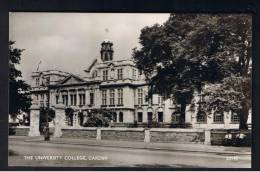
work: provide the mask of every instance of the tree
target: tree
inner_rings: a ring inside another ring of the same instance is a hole
[[[205,108],[208,110],[217,110],[222,112],[226,111],[227,112],[232,111],[240,115],[240,129],[247,129],[247,122],[249,111],[251,107],[251,75],[252,65],[251,67],[252,59],[252,19],[250,15],[240,14],[238,15],[220,15],[214,16],[214,24],[206,27],[208,29],[202,28],[198,28],[194,31],[196,35],[189,38],[187,43],[191,45],[189,49],[191,50],[193,56],[197,55],[206,56],[211,55],[211,58],[217,59],[224,62],[221,70],[225,73],[223,81],[220,84],[210,85],[205,90],[204,96],[206,96],[208,101],[205,102]],[[215,45],[209,47],[207,43],[212,43],[209,45]],[[206,37],[208,40],[203,43]]]
[[[30,87],[24,80],[20,79],[22,76],[22,72],[17,69],[16,65],[20,63],[21,58],[21,54],[25,50],[16,48],[13,47],[14,41],[9,41],[9,54],[10,52],[9,59],[9,114],[13,117],[11,118],[16,118],[17,114],[21,112],[21,111],[28,112],[31,105],[31,100],[29,92],[30,88]]]
[[[88,118],[85,124],[84,125],[84,126],[89,127],[108,127],[110,122],[114,117],[115,113],[113,110],[109,109],[105,109],[101,108],[102,109],[92,109],[90,113],[88,113]]]
[[[225,78],[233,76],[237,76],[246,71],[244,68],[249,67],[251,54],[250,49],[251,44],[249,39],[250,33],[250,21],[247,16],[239,15],[218,15],[196,14],[171,14],[168,20],[162,25],[155,24],[154,26],[143,28],[139,37],[141,48],[139,49],[135,48],[133,52],[133,57],[135,60],[138,68],[144,72],[152,93],[156,92],[175,99],[177,104],[180,104],[181,118],[185,122],[185,115],[186,105],[190,104],[195,92],[201,92],[205,85],[220,83]]]
[[[194,29],[199,27],[200,28],[208,24],[211,17],[208,15],[186,14],[171,14],[168,20],[162,25],[155,24],[154,26],[145,28],[141,30],[140,39],[141,49],[134,49],[133,56],[136,62],[138,68],[144,72],[151,89],[150,88],[151,93],[157,93],[162,94],[168,98],[173,98],[180,106],[181,122],[185,122],[185,113],[187,104],[191,103],[195,91],[200,91],[207,81],[217,80],[221,80],[224,74],[220,72],[215,72],[221,68],[222,68],[222,64],[216,59],[211,59],[210,57],[198,56],[192,56],[193,51],[190,50],[190,45],[186,42],[195,35]],[[212,74],[211,70],[217,74]]]

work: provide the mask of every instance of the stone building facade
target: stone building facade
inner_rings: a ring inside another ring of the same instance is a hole
[[[85,75],[80,77],[70,73],[54,70],[32,72],[32,88],[31,92],[33,103],[31,110],[31,123],[32,129],[35,122],[38,123],[39,119],[39,115],[38,111],[41,106],[48,106],[48,102],[50,107],[56,111],[57,124],[62,118],[62,125],[80,126],[87,119],[83,119],[84,121],[79,121],[78,112],[84,112],[85,116],[90,110],[103,108],[115,111],[112,123],[116,126],[126,127],[127,124],[136,123],[140,126],[146,126],[146,124],[155,121],[163,126],[179,123],[180,118],[178,113],[176,113],[177,105],[171,99],[167,99],[157,94],[153,94],[152,98],[148,98],[148,86],[145,81],[144,75],[136,67],[133,59],[123,60],[114,60],[114,56],[113,43],[109,41],[105,41],[101,43],[100,58],[93,61],[89,68],[85,70]],[[197,116],[197,104],[200,96],[196,96],[195,100],[196,104],[195,108],[187,107],[186,115],[185,119],[186,123],[190,123],[193,128],[238,128],[239,119],[237,115],[231,112],[223,114],[214,113],[201,116]],[[58,114],[63,114],[66,108],[75,109],[75,113],[71,124]],[[31,135],[36,135],[39,133],[31,133]],[[251,115],[248,120],[251,121]]]

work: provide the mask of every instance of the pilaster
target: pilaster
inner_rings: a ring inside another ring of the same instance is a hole
[[[29,134],[27,135],[32,136],[40,136],[39,128],[40,118],[40,107],[35,103],[37,102],[33,102],[33,103],[30,109],[31,110],[30,113],[30,127]]]

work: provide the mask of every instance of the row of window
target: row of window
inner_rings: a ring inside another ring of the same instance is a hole
[[[137,97],[138,97],[137,101],[138,105],[142,105],[143,103],[143,89],[141,88],[140,87],[137,91]],[[145,102],[148,102],[149,101],[149,104],[153,104],[153,100],[152,102],[153,99],[149,98],[151,99],[149,99],[147,94],[145,97]],[[158,104],[162,104],[164,100],[163,96],[159,96],[158,94]]]
[[[216,123],[224,123],[224,115],[221,113],[214,113],[213,116],[213,122]],[[200,123],[206,123],[207,121],[207,117],[206,113],[198,113],[197,116],[197,122]],[[238,115],[236,113],[232,113],[231,116],[231,122],[234,123],[239,123],[240,120]],[[180,121],[180,114],[173,114],[172,117],[172,121],[175,123],[179,123]]]
[[[119,116],[118,114],[119,118],[118,121],[121,122],[125,121],[123,119],[123,112],[119,112]],[[117,122],[117,113],[115,112],[112,117],[113,122]]]
[[[121,68],[119,69],[117,69],[117,79],[119,80],[123,79],[123,69]],[[103,79],[104,81],[108,80],[108,70],[103,70]]]
[[[70,97],[70,105],[72,105],[76,106],[77,104],[77,95],[75,94],[71,94]],[[79,105],[85,105],[86,103],[86,98],[85,94],[79,94]],[[89,94],[89,103],[90,101],[89,105],[94,105],[94,93],[92,92],[90,93]],[[62,100],[63,104],[67,106],[68,104],[68,95],[62,95]],[[59,97],[57,94],[56,99],[56,104],[58,104],[58,101]]]
[[[117,78],[118,80],[122,80],[123,78],[123,70],[124,69],[121,68],[117,69]],[[104,81],[108,80],[109,73],[107,69],[105,70],[103,70],[103,79]],[[133,79],[137,79],[137,74],[136,76],[137,70],[135,69],[133,69],[133,73],[132,71],[133,77],[132,75]],[[140,79],[142,74],[142,71],[139,71],[138,75],[138,79]],[[93,74],[93,77],[96,77],[97,75],[96,70]]]
[[[107,93],[109,90],[109,104],[111,105],[115,105],[115,89],[111,89],[107,90],[102,90],[102,105],[106,105],[108,104],[107,101],[108,100],[107,97]],[[123,105],[123,89],[121,88],[119,89],[117,89],[117,96],[118,94],[117,100],[117,104],[119,105]]]
[[[147,112],[147,119],[148,123],[149,123],[153,121],[153,113],[151,112]],[[143,112],[138,112],[137,115],[137,122],[143,122]],[[163,112],[158,112],[157,116],[158,114],[158,122],[163,122]]]

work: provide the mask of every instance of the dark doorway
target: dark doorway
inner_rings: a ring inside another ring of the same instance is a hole
[[[143,113],[142,112],[138,112],[138,122],[143,122]]]
[[[152,122],[153,117],[153,113],[151,112],[146,113],[148,114],[147,120],[148,118],[148,124],[151,124]]]
[[[163,112],[158,112],[158,122],[163,122]]]

